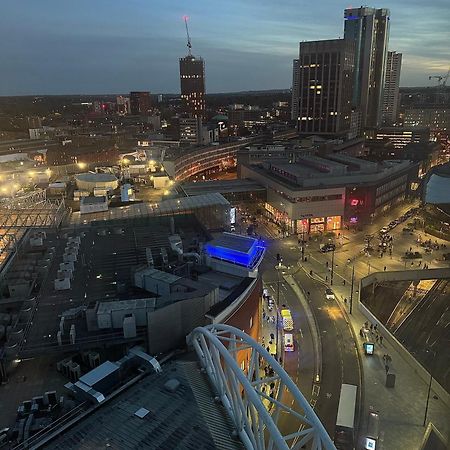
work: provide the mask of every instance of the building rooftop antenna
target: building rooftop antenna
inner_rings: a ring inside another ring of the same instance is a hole
[[[192,47],[191,42],[188,27],[188,21],[189,17],[186,15],[184,16],[183,17],[183,21],[184,19],[186,29],[187,39],[188,55],[192,57],[191,50]]]

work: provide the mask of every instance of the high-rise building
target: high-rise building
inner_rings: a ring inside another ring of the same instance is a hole
[[[389,10],[366,7],[350,8],[344,10],[344,38],[355,43],[355,66],[353,88],[353,107],[361,111],[362,127],[378,127],[381,122],[383,95],[389,34]]]
[[[129,97],[119,96],[116,97],[117,113],[120,115],[126,115],[130,114],[131,110],[130,99]]]
[[[352,41],[341,39],[301,42],[298,63],[298,131],[303,134],[317,134],[338,135],[346,138],[350,128],[352,88],[352,84],[354,65],[354,45]]]
[[[294,58],[293,63],[293,69],[292,92],[291,115],[291,119],[297,121],[298,117],[299,97],[299,60]]]
[[[385,78],[383,100],[382,121],[384,125],[391,125],[397,122],[399,98],[399,85],[401,69],[402,54],[393,51],[388,53]]]
[[[184,112],[194,117],[204,117],[206,108],[205,101],[205,66],[203,58],[197,58],[190,54],[185,57],[179,59],[181,92],[181,100],[182,98]]]
[[[148,115],[151,111],[151,106],[150,93],[145,91],[136,91],[134,92],[130,92],[130,107],[132,115]]]

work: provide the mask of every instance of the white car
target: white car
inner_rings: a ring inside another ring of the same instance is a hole
[[[380,234],[385,234],[389,232],[390,231],[388,227],[384,227],[380,230]]]
[[[326,299],[329,300],[334,300],[335,298],[335,296],[332,290],[328,288],[327,288],[325,292],[326,296]]]

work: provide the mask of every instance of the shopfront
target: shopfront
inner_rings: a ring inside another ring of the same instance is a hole
[[[332,216],[326,217],[316,217],[306,218],[300,219],[296,221],[296,225],[297,233],[323,233],[323,232],[340,230],[342,225],[342,216]]]

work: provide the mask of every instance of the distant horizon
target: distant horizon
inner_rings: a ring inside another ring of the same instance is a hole
[[[61,97],[84,96],[121,96],[129,96],[131,90],[126,92],[108,93],[63,93],[41,94],[5,95],[0,95],[0,98],[25,97]],[[206,93],[206,96],[211,95],[243,94],[248,93],[258,93],[284,91],[286,92],[291,90],[291,88],[275,88],[271,89],[259,89],[235,91],[227,91]],[[152,95],[159,95],[180,96],[180,93],[168,92],[155,92],[144,89],[137,90],[138,91],[148,92]],[[434,89],[438,86],[420,86],[400,86],[399,89]],[[446,90],[450,90],[450,86],[446,86]]]
[[[319,13],[315,7],[306,7],[295,0],[284,0],[276,5],[268,0],[230,0],[218,8],[214,2],[198,0],[189,4],[174,2],[169,7],[164,0],[121,2],[80,0],[70,3],[53,0],[32,1],[3,0],[0,21],[0,59],[4,62],[0,76],[0,96],[70,95],[74,92],[85,92],[88,96],[101,92],[126,92],[129,86],[136,90],[147,90],[153,92],[179,92],[178,59],[186,54],[186,37],[183,16],[188,15],[193,54],[204,58],[206,65],[206,91],[216,93],[271,89],[276,85],[292,87],[292,60],[298,57],[299,42],[343,37],[345,4],[336,0],[325,0]],[[389,49],[403,54],[402,74],[400,84],[407,87],[434,85],[436,81],[427,79],[431,75],[444,75],[449,65],[447,42],[448,29],[447,16],[442,12],[448,9],[447,0],[434,0],[426,5],[426,16],[420,0],[385,0],[374,7],[390,9],[390,36]]]

